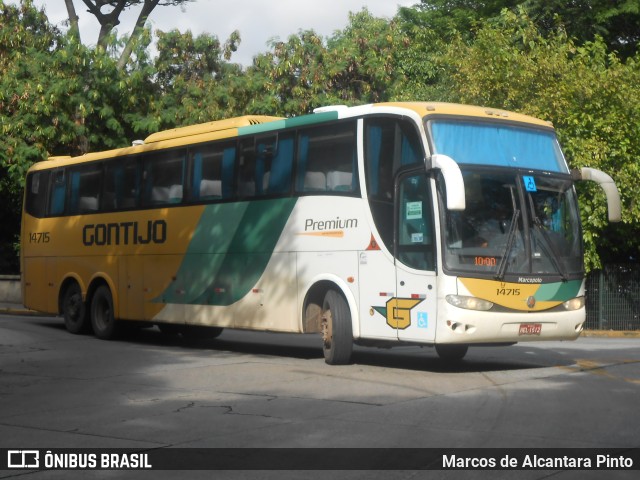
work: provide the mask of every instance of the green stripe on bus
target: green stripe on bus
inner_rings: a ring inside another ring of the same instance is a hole
[[[164,303],[218,305],[227,306],[244,297],[254,286],[263,273],[284,228],[296,203],[297,198],[284,198],[243,202],[208,205],[203,212],[178,272],[175,282],[166,289],[154,302]],[[181,286],[176,289],[176,282]]]
[[[238,128],[238,135],[244,135],[257,134],[287,128],[291,128],[315,124],[338,119],[338,111],[331,111],[314,114],[305,115],[288,119],[241,127]]]
[[[576,297],[582,284],[582,280],[572,280],[572,281],[552,283],[550,284],[542,284],[536,293],[535,296],[538,301],[565,301],[570,299]]]

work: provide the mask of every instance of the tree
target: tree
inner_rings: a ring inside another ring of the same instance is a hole
[[[194,37],[190,31],[182,33],[177,30],[168,32],[156,31],[158,39],[156,45],[158,52],[153,65],[153,83],[151,91],[149,116],[139,118],[136,128],[142,130],[153,131],[222,118],[230,113],[224,103],[222,92],[226,87],[228,78],[243,75],[240,67],[227,62],[240,43],[240,34],[236,31],[222,44],[215,35],[203,34]]]
[[[109,43],[109,38],[113,30],[120,22],[120,16],[125,9],[134,7],[141,6],[134,28],[127,41],[120,55],[117,66],[121,71],[126,66],[137,43],[142,35],[147,20],[157,6],[181,6],[192,0],[82,0],[91,14],[95,16],[101,26],[97,43],[99,47],[105,48]],[[80,40],[77,14],[72,0],[65,0],[68,14],[71,34]],[[102,11],[106,7],[112,8],[108,11]]]
[[[327,86],[327,92],[337,94],[340,101],[350,104],[356,104],[366,102],[379,102],[389,100],[398,86],[404,79],[402,72],[397,71],[398,56],[402,56],[403,52],[409,41],[400,30],[398,22],[374,17],[366,8],[357,13],[349,13],[349,23],[343,31],[337,33],[327,41],[328,53],[327,57],[329,82]]]
[[[256,57],[253,66],[246,71],[249,81],[255,85],[262,83],[263,89],[256,92],[258,99],[253,102],[253,107],[259,106],[260,110],[286,116],[309,113],[316,107],[333,104],[356,104],[388,100],[401,76],[394,67],[397,53],[402,47],[403,38],[399,33],[397,23],[374,17],[364,8],[359,13],[350,14],[349,23],[345,29],[337,32],[326,40],[312,30],[301,31],[296,35],[292,35],[285,41],[274,41],[271,45],[271,51]]]

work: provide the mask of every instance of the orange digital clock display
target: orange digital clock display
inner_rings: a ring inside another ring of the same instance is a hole
[[[478,266],[491,267],[495,267],[497,264],[497,259],[494,257],[475,256],[475,265]]]

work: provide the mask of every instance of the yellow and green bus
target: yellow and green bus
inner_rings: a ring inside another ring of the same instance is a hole
[[[610,221],[620,220],[620,199],[611,177],[593,168],[570,172],[551,124],[525,115],[493,109],[443,103],[409,102],[319,108],[312,114],[291,118],[246,116],[158,132],[129,147],[75,157],[57,157],[35,164],[27,173],[22,228],[21,262],[24,305],[33,310],[62,315],[67,329],[73,333],[92,331],[99,338],[111,340],[128,321],[190,336],[215,337],[225,328],[321,334],[327,364],[349,363],[354,343],[374,346],[431,345],[443,359],[462,359],[469,345],[506,345],[524,341],[576,339],[585,320],[582,232],[574,184],[580,180],[595,180],[606,190]]]

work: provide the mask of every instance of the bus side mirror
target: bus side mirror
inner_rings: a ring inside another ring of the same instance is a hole
[[[445,155],[439,154],[435,154],[431,156],[431,168],[440,170],[444,180],[446,188],[446,205],[448,210],[455,211],[463,211],[466,207],[464,183],[462,173],[457,163],[451,158]]]
[[[577,180],[588,180],[593,181],[599,184],[606,194],[608,210],[608,218],[609,222],[621,222],[621,204],[619,192],[612,178],[607,174],[599,170],[586,167],[584,167],[579,170],[573,170],[572,173],[573,178]]]

